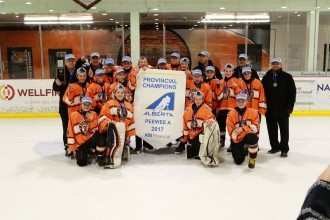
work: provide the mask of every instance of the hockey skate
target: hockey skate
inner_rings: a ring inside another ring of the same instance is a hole
[[[130,147],[126,145],[125,144],[122,155],[122,160],[127,161],[129,161],[131,157],[130,154]]]
[[[253,169],[255,166],[255,157],[254,159],[250,158],[249,159],[248,167],[251,169]]]
[[[186,148],[186,158],[189,159],[190,159],[198,157],[198,153],[199,155],[198,149],[193,148],[193,147],[192,145],[188,145],[187,143]]]
[[[181,154],[185,149],[185,144],[184,144],[180,142],[179,146],[175,148],[175,154]]]

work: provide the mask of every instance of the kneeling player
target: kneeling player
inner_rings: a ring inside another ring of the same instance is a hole
[[[194,97],[194,103],[186,109],[183,117],[184,123],[183,137],[176,151],[180,152],[181,149],[184,149],[184,145],[189,141],[190,145],[187,145],[186,152],[188,159],[201,157],[200,158],[205,165],[214,165],[218,164],[218,160],[216,157],[217,152],[220,145],[220,138],[216,143],[208,144],[208,141],[204,141],[204,136],[200,136],[204,130],[204,125],[212,127],[211,132],[207,137],[211,137],[213,134],[219,138],[219,129],[217,123],[213,114],[208,106],[204,102],[204,96],[202,92],[195,92]],[[209,158],[210,160],[206,159]]]
[[[258,136],[260,128],[259,121],[259,116],[257,111],[251,108],[246,107],[247,102],[247,98],[245,93],[239,93],[236,97],[237,106],[229,112],[227,118],[226,123],[228,132],[231,139],[231,143],[232,155],[234,159],[235,163],[239,165],[243,163],[247,154],[249,154],[249,160],[248,167],[252,169],[255,167],[255,160],[257,156],[258,150],[258,142],[259,138]]]
[[[129,160],[129,147],[126,145],[130,137],[135,135],[135,129],[133,113],[133,109],[132,105],[125,100],[125,89],[123,85],[119,84],[114,91],[114,99],[110,100],[102,107],[99,118],[99,129],[102,134],[106,137],[106,147],[101,148],[97,148],[98,157],[98,161],[100,166],[105,165],[106,167],[113,168],[120,167],[122,158]]]
[[[98,115],[94,111],[90,111],[92,107],[92,99],[89,97],[83,97],[81,101],[81,110],[75,111],[70,114],[68,126],[68,144],[69,148],[68,151],[70,151],[68,154],[74,155],[75,152],[77,163],[80,166],[86,166],[88,161],[88,154],[91,150],[95,150],[96,145],[99,146],[105,146],[105,139],[99,134],[98,129]]]

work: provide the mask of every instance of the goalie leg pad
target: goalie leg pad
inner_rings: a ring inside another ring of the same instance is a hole
[[[126,127],[125,123],[121,122],[116,122],[116,124],[109,123],[107,134],[106,157],[106,167],[112,168],[116,168],[120,166],[121,164],[123,148],[124,148],[126,136],[125,138],[126,128]]]
[[[204,134],[199,135],[201,145],[200,147],[199,156],[204,165],[209,166],[216,166],[219,164],[219,160],[217,157],[218,150],[220,146],[221,142],[220,141],[220,132],[218,124],[216,122],[211,125],[212,126],[206,126],[208,125],[204,124]]]

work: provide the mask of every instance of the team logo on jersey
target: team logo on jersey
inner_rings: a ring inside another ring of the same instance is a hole
[[[175,94],[174,92],[170,92],[165,94],[159,98],[146,108],[152,110],[155,112],[161,112],[164,110],[168,110],[172,111],[174,110],[174,106]]]
[[[250,93],[248,90],[245,90],[245,92],[247,95],[247,101],[252,101],[252,100],[254,97],[254,93],[251,89]]]
[[[192,89],[189,91],[188,98],[190,102],[194,102],[195,92],[199,91],[195,89]]]
[[[223,89],[223,100],[227,100],[230,94],[230,90],[227,88],[228,89]]]
[[[87,136],[89,132],[89,128],[90,128],[89,122],[85,121],[84,121],[80,123],[79,126],[80,131],[83,136]]]
[[[3,84],[5,85],[0,85],[0,99],[5,101],[7,100],[9,101],[14,98],[15,94],[15,90],[14,89],[11,85],[7,84]]]
[[[132,93],[130,92],[125,90],[125,98],[127,102],[132,103],[133,99]]]

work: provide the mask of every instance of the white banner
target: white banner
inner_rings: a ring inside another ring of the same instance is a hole
[[[173,71],[149,69],[145,71],[140,71],[137,77],[137,85],[135,93],[134,112],[136,131],[137,135],[158,149],[163,147],[170,142],[180,137],[182,133],[183,123],[183,118],[185,99],[185,91],[186,77],[184,72],[178,71]]]
[[[52,89],[53,79],[45,80],[32,80],[27,79],[23,80],[0,80],[0,113],[29,113],[58,112],[59,96]]]

